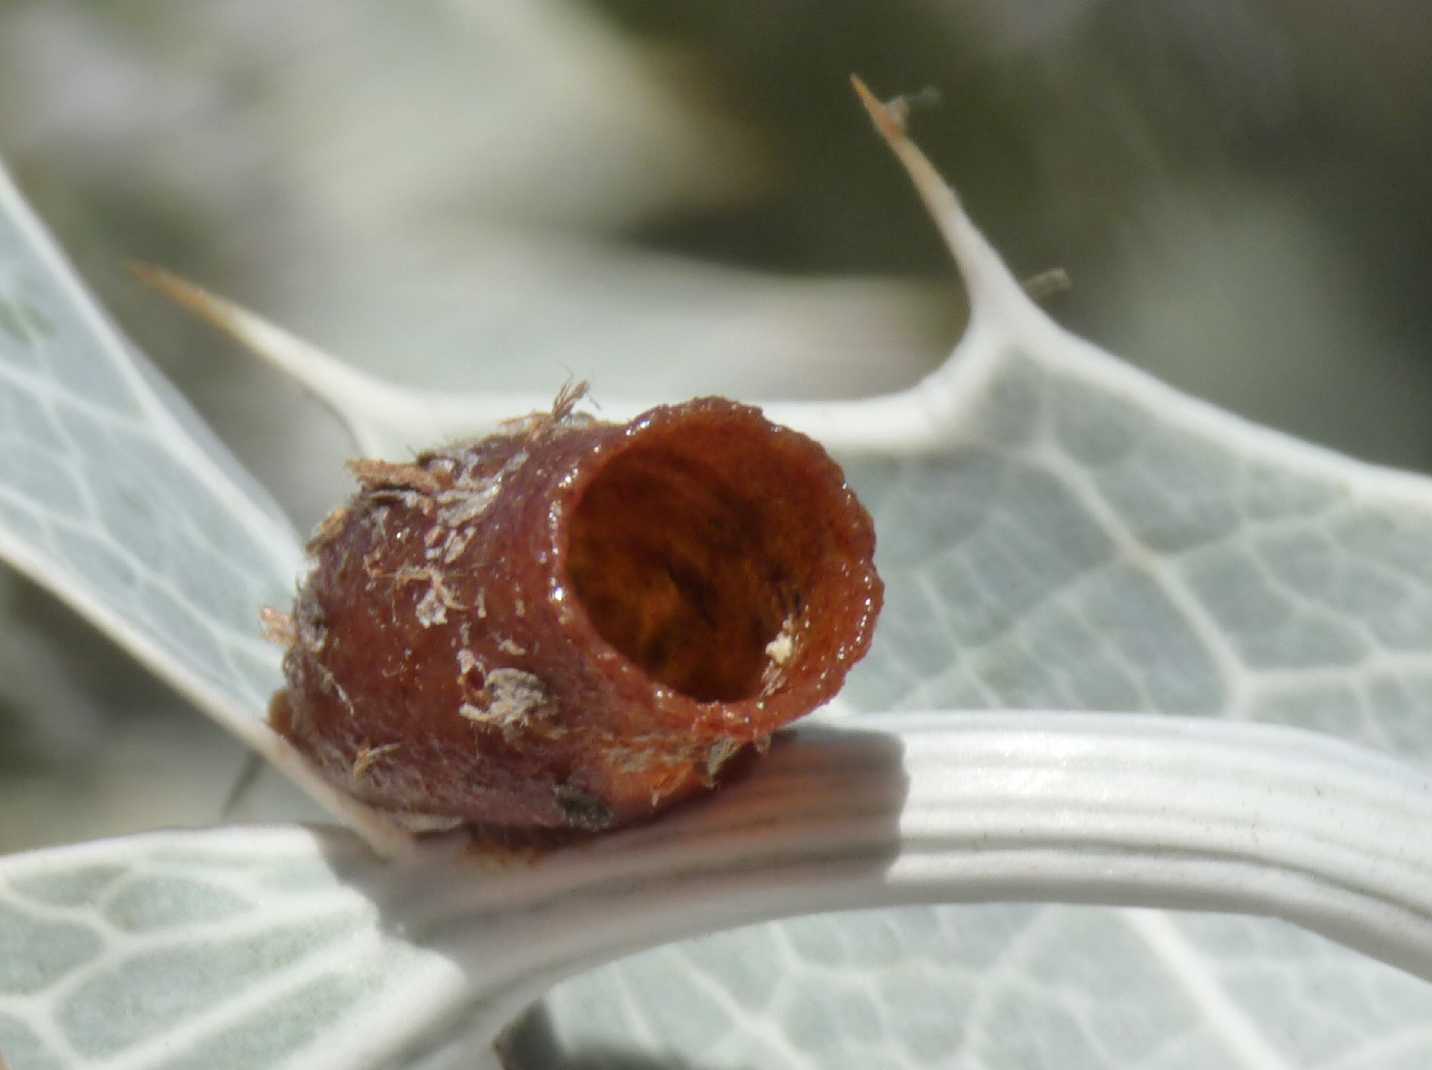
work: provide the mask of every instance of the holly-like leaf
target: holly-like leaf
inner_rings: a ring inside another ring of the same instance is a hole
[[[35,1063],[337,1065],[452,1065],[472,1056],[524,1002],[562,975],[656,942],[791,913],[913,902],[1079,902],[1232,911],[1239,917],[1046,906],[941,907],[784,922],[673,946],[567,981],[546,1001],[545,1028],[513,1037],[510,1058],[542,1065],[649,1057],[704,1065],[1397,1066],[1426,1060],[1431,988],[1377,958],[1432,976],[1432,862],[1423,843],[1432,803],[1425,766],[1428,664],[1420,649],[1432,580],[1419,549],[1432,531],[1432,488],[1256,429],[1167,390],[1061,331],[1031,304],[885,109],[873,113],[915,175],[963,269],[974,307],[970,328],[945,367],[910,392],[868,402],[770,407],[840,450],[876,514],[890,599],[875,651],[852,678],[840,731],[810,728],[751,779],[667,820],[495,874],[431,849],[402,865],[381,865],[350,837],[288,830],[199,833],[121,841],[5,861],[0,946],[10,970],[0,1002],[0,1045]],[[458,403],[339,376],[337,365],[230,306],[217,308],[232,330],[280,353],[362,430],[414,428],[429,438],[458,419]],[[901,708],[1045,705],[1182,714],[1182,718],[954,713],[910,719]],[[1290,730],[1228,721],[1290,720],[1398,753],[1397,759]],[[183,661],[155,661],[181,685]]]
[[[81,289],[25,208],[7,177],[0,174],[0,392],[6,441],[0,477],[0,534],[7,559],[88,612],[177,685],[232,707],[260,708],[273,683],[276,654],[258,638],[254,614],[263,601],[284,598],[298,560],[298,542],[266,494],[241,471],[146,361],[132,351]]]
[[[0,898],[0,1048],[19,1068],[104,1066],[273,1066],[297,1049],[332,1047],[329,1030],[339,1030],[358,1003],[401,1003],[394,989],[431,982],[443,963],[382,932],[370,879],[380,864],[348,833],[245,829],[151,835],[7,858]]]
[[[80,285],[4,173],[0,170],[0,421],[6,445],[0,452],[0,554],[71,604],[231,731],[276,763],[334,811],[368,832],[373,841],[398,845],[405,839],[382,817],[328,788],[263,721],[268,699],[280,680],[278,648],[263,641],[258,622],[262,607],[287,605],[302,561],[301,543],[266,493],[242,469],[151,365],[128,345]]]
[[[472,1065],[511,1016],[561,976],[643,947],[769,917],[899,903],[1063,900],[1275,913],[1432,978],[1432,863],[1423,844],[1432,813],[1430,778],[1395,760],[1289,728],[1119,715],[887,715],[877,731],[814,727],[780,743],[748,778],[654,823],[540,856],[505,856],[436,841],[405,863],[383,863],[350,834],[289,829],[239,829],[157,834],[0,860],[0,1045],[27,1066],[365,1066]],[[939,1041],[924,1016],[971,981],[969,948],[944,958],[928,928],[908,928],[913,915],[893,915],[873,946],[847,918],[795,927],[773,945],[746,944],[712,976],[669,954],[655,962],[681,966],[624,1017],[611,1008],[644,963],[618,966],[590,1006],[625,1024],[671,1023],[680,1042],[704,1036],[713,1058],[775,1056],[768,1042],[784,1030],[794,1062],[898,1061]],[[1127,913],[1094,929],[1108,954],[1051,968],[1053,1010],[1089,1011],[1090,992],[1072,1004],[1061,983],[1079,981],[1137,1023],[1132,1032],[1106,1007],[1109,1046],[1133,1035],[1174,1047],[1185,1039],[1149,1016],[1170,1010],[1147,992],[1176,961],[1186,936],[1163,914]],[[812,953],[840,977],[859,1016],[796,1017],[788,987]],[[702,1015],[696,987],[726,978],[754,1007],[737,1022]],[[1215,1007],[1180,1006],[1185,1019],[1235,1054],[1237,1016]],[[1363,980],[1389,993],[1412,985],[1389,967],[1345,953]],[[1089,925],[1066,931],[1059,955],[1086,949]],[[1302,942],[1336,964],[1333,945],[1307,936]],[[922,999],[910,1000],[912,979],[926,974]],[[1137,957],[1141,939],[1161,955]],[[1058,1032],[1020,1042],[1058,1043]],[[904,998],[881,1011],[890,990]]]
[[[972,292],[972,325],[946,367],[904,399],[832,420],[860,457],[847,470],[876,517],[888,604],[872,652],[848,683],[842,702],[871,716],[893,709],[930,707],[1120,709],[1302,725],[1404,756],[1424,771],[1432,743],[1432,482],[1372,467],[1250,424],[1170,389],[1059,329],[1024,295],[896,122],[875,111],[942,227]],[[667,1050],[702,1067],[956,1066],[960,1067],[1413,1066],[1432,1058],[1432,987],[1272,920],[1057,907],[999,906],[808,918],[666,948],[559,986],[530,1042],[554,1066],[591,1049],[615,1054],[592,1065],[623,1066],[622,1054]],[[688,999],[668,995],[676,977]]]

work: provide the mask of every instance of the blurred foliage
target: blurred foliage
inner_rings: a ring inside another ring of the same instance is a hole
[[[1432,465],[1432,424],[1424,416],[1432,384],[1432,312],[1418,297],[1432,253],[1432,217],[1423,204],[1432,179],[1432,85],[1425,77],[1432,51],[1424,10],[1409,0],[1367,11],[1335,3],[1070,0],[1052,4],[899,2],[862,8],[807,4],[646,5],[626,0],[598,0],[630,32],[664,56],[678,88],[726,102],[780,161],[772,187],[736,212],[671,215],[635,231],[638,238],[695,255],[771,261],[796,270],[944,270],[943,254],[886,161],[868,151],[851,129],[861,121],[834,89],[854,69],[884,93],[936,86],[945,105],[915,118],[922,143],[956,182],[975,215],[1017,271],[1064,265],[1076,286],[1053,310],[1068,326],[1220,405],[1368,458],[1410,466]]]
[[[935,87],[943,101],[915,115],[918,135],[1018,273],[1065,267],[1075,286],[1049,306],[1064,323],[1181,386],[1238,412],[1373,460],[1432,466],[1432,313],[1421,294],[1432,258],[1432,153],[1432,32],[1417,0],[1363,7],[1324,0],[1039,0],[651,4],[614,0],[397,6],[374,0],[83,3],[78,0],[0,0],[0,155],[104,302],[299,520],[310,524],[339,496],[343,434],[295,389],[137,286],[123,269],[130,258],[164,263],[368,366],[411,378],[542,387],[574,372],[621,385],[678,361],[671,324],[733,339],[730,368],[675,368],[673,381],[741,381],[750,393],[843,394],[909,383],[946,351],[962,316],[946,258],[926,218],[847,91],[852,70],[885,94]],[[0,826],[0,850],[157,823],[214,821],[223,791],[184,804],[161,776],[134,777],[133,751],[82,742],[142,731],[147,748],[166,738],[222,783],[241,756],[98,638],[26,584],[10,584],[5,667],[0,685],[0,729],[8,737],[0,809],[26,818]],[[864,323],[843,366],[819,362],[835,307]],[[68,789],[76,781],[135,784],[127,811],[116,795]],[[272,783],[253,815],[286,813],[295,802]]]

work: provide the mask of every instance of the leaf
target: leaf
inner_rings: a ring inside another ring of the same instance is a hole
[[[642,947],[760,918],[846,907],[911,902],[1063,899],[1275,912],[1432,977],[1432,860],[1420,845],[1432,816],[1432,781],[1396,761],[1287,728],[1109,715],[887,716],[880,731],[814,728],[777,745],[751,776],[661,821],[541,855],[473,850],[462,840],[430,843],[416,862],[382,863],[349,834],[291,829],[238,829],[156,834],[0,859],[0,1044],[24,1065],[279,1066],[463,1065],[483,1051],[506,1020],[561,975]],[[920,1028],[882,1036],[867,1013],[812,1032],[810,1018],[785,1020],[805,1058],[881,1056],[922,1040]],[[648,1005],[658,1016],[682,1012],[683,1036],[694,1037],[714,1023],[688,1016],[690,975],[682,971]],[[1168,940],[1161,916],[1138,914],[1132,924],[1150,940]],[[757,959],[736,959],[741,981],[771,990]],[[1364,974],[1393,989],[1399,978],[1386,966]],[[1093,968],[1072,975],[1108,990]],[[822,1040],[845,1035],[833,1054]],[[1325,805],[1306,805],[1324,787]]]
[[[911,317],[920,303],[868,280],[819,283],[787,281],[663,263],[637,266],[614,254],[584,257],[575,268],[549,250],[540,255],[508,245],[491,266],[511,283],[509,257],[541,263],[555,294],[576,288],[576,278],[599,273],[620,295],[600,300],[611,322],[599,322],[580,297],[567,298],[562,319],[583,324],[580,330],[540,325],[529,329],[522,362],[507,362],[497,352],[483,375],[499,385],[474,393],[385,381],[329,354],[257,314],[161,268],[145,265],[138,270],[145,282],[230,335],[323,398],[343,420],[362,456],[393,457],[412,453],[414,445],[482,434],[516,414],[549,408],[559,375],[576,362],[604,384],[613,379],[651,392],[643,401],[601,390],[600,408],[605,419],[627,418],[662,399],[716,392],[753,379],[790,386],[819,378],[818,362],[848,366],[901,335],[893,320]],[[816,409],[832,414],[816,431],[838,436],[860,433],[871,422],[868,402],[793,406],[792,419],[805,422]],[[770,354],[760,347],[745,352],[740,336],[766,337],[781,323],[801,323],[800,345],[781,359],[790,365],[779,372],[760,366],[771,364]],[[531,310],[530,320],[553,296],[525,282],[494,302]],[[854,373],[855,379],[908,380],[916,360],[884,359],[884,370]],[[650,368],[651,354],[664,352],[663,335],[674,348],[685,331],[697,336],[659,369]],[[543,369],[547,384],[540,392],[509,387],[512,380],[532,379],[531,367]],[[640,308],[645,302],[669,303],[673,311],[666,317]],[[495,317],[487,327],[498,334],[512,329],[508,319]],[[535,338],[540,329],[567,340],[560,346]],[[570,287],[552,283],[551,275],[572,277]],[[624,295],[630,287],[642,296],[636,301]],[[470,314],[475,300],[463,299]],[[857,419],[840,423],[847,412]]]
[[[385,998],[399,985],[423,983],[442,972],[441,962],[379,932],[376,907],[361,878],[379,866],[357,840],[344,833],[249,829],[157,834],[5,859],[0,904],[0,1047],[19,1067],[88,1066],[120,1055],[122,1066],[268,1066],[341,1026],[356,1002]]]
[[[253,608],[283,593],[298,559],[296,540],[266,495],[240,473],[181,401],[123,341],[73,281],[6,178],[0,176],[0,350],[7,447],[0,482],[0,527],[7,556],[33,577],[106,620],[106,627],[185,687],[239,706],[260,706],[273,681],[276,658],[255,635]]]
[[[0,554],[83,613],[230,731],[263,753],[327,806],[385,845],[406,842],[389,821],[329,789],[263,721],[268,699],[280,680],[278,650],[259,636],[259,611],[266,605],[286,605],[303,558],[299,540],[266,493],[251,480],[160,375],[126,343],[81,288],[6,176],[0,170],[0,423],[7,440],[0,457]]]
[[[1299,724],[1425,761],[1432,749],[1432,484],[1368,466],[1254,426],[1173,391],[1060,330],[1029,301],[899,130],[890,129],[960,262],[973,301],[972,325],[947,365],[908,397],[858,411],[784,410],[782,419],[819,428],[863,455],[847,470],[876,516],[888,603],[872,652],[845,689],[845,705],[867,711],[935,706],[1130,709]],[[803,919],[666,948],[565,983],[545,1001],[545,1019],[528,1043],[554,1068],[589,1051],[664,1053],[706,1066],[1419,1066],[1432,1056],[1432,988],[1274,921],[1005,905]],[[931,447],[923,456],[868,458],[883,445],[910,454],[921,437]]]
[[[891,600],[880,643],[846,705],[884,710],[944,696],[967,705],[1006,705],[1042,689],[1075,706],[1127,705],[1202,714],[1207,720],[1170,722],[1162,747],[1119,748],[1149,730],[1141,719],[958,717],[930,731],[937,742],[987,730],[991,747],[962,768],[958,744],[939,762],[910,765],[910,798],[883,801],[912,820],[899,839],[916,863],[860,886],[831,861],[827,845],[890,846],[842,808],[883,783],[864,769],[834,769],[816,786],[773,758],[751,785],[786,785],[779,797],[732,790],[667,822],[553,857],[519,878],[432,881],[438,865],[379,868],[344,837],[315,894],[339,936],[319,922],[304,932],[320,942],[263,947],[279,973],[324,960],[326,939],[355,941],[342,977],[368,982],[328,1000],[284,988],[242,951],[224,967],[249,980],[223,1007],[203,1000],[216,983],[195,973],[163,1027],[213,1046],[190,1053],[203,1063],[244,1050],[223,1016],[262,1006],[245,1035],[254,1043],[297,1036],[285,1052],[342,1066],[376,1038],[399,1065],[453,1059],[558,972],[660,939],[779,912],[889,901],[934,858],[955,862],[925,892],[942,899],[989,861],[989,830],[1025,844],[1031,828],[1081,866],[1051,882],[1060,899],[1097,885],[1096,900],[1280,912],[1391,957],[1398,937],[1426,933],[1425,772],[1334,745],[1217,720],[1263,715],[1262,693],[1241,691],[1249,681],[1290,695],[1285,720],[1300,716],[1299,695],[1322,686],[1375,725],[1388,724],[1380,683],[1416,681],[1425,670],[1400,628],[1416,629],[1428,594],[1422,558],[1431,498],[1425,482],[1375,471],[1253,429],[1162,389],[1061,332],[1032,307],[947,194],[922,174],[973,292],[974,320],[950,364],[910,394],[864,403],[793,406],[779,413],[843,447],[876,509]],[[1001,906],[876,913],[762,927],[667,949],[567,983],[548,1002],[547,1066],[598,1044],[709,1065],[1309,1065],[1319,1060],[1378,1066],[1426,1055],[1427,985],[1280,923],[1231,918]],[[49,973],[19,981],[45,999],[0,1007],[43,1045],[54,1040],[33,1026],[111,964],[108,928],[86,919],[110,909],[108,866],[145,885],[150,840],[7,861],[7,903],[40,878],[42,902],[19,908],[5,937],[47,951],[5,957]],[[192,928],[183,938],[211,950],[236,917],[191,918],[195,903],[253,903],[267,934],[286,903],[213,878],[224,867],[208,846],[226,836],[243,873],[269,865],[268,835],[310,857],[329,840],[294,831],[191,834],[192,869],[165,873],[120,916],[144,931],[166,899]],[[1135,837],[1122,852],[1100,849],[1095,806],[1108,797],[1129,803],[1124,816],[1167,814],[1187,850],[1225,799],[1234,817],[1186,876],[1174,854],[1140,871],[1162,841]],[[163,1041],[122,1032],[99,998],[69,1024],[79,1043],[119,1048],[142,1065]],[[1284,552],[1255,553],[1264,540],[1309,535],[1328,552],[1288,574]],[[985,894],[1030,901],[1040,870],[1026,855]],[[90,860],[102,870],[67,908],[42,886]],[[141,991],[164,994],[172,961],[125,960]],[[1399,609],[1390,616],[1357,598],[1367,576],[1389,581]],[[566,879],[581,889],[565,917],[532,909]],[[1327,635],[1347,619],[1372,653],[1348,659]],[[1358,923],[1331,907],[1339,888],[1374,899]],[[468,1007],[474,987],[522,976],[499,1003]],[[912,723],[889,714],[873,726],[917,752]],[[800,856],[810,881],[772,879],[772,864]],[[962,846],[943,823],[964,813],[975,835]],[[787,825],[769,820],[774,806],[811,809]],[[985,810],[970,807],[984,775],[995,777]],[[1270,885],[1220,862],[1268,866]],[[526,927],[499,922],[501,904],[522,909]],[[1302,868],[1318,892],[1277,883]],[[811,729],[789,755],[831,737]],[[1310,1036],[1304,1002],[1314,999],[1319,1029]],[[1030,765],[1010,761],[1031,740]]]

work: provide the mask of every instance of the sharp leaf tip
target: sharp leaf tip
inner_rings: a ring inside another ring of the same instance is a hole
[[[852,87],[882,137],[892,144],[905,139],[906,131],[904,109],[893,108],[877,98],[860,76],[852,73],[850,77]]]

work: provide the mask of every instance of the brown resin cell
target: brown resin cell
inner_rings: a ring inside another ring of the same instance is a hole
[[[715,397],[654,408],[621,426],[573,412],[574,391],[550,412],[511,422],[491,437],[421,454],[413,463],[353,462],[361,490],[325,521],[309,548],[317,562],[296,598],[284,668],[288,687],[274,696],[269,720],[334,782],[357,797],[411,819],[519,829],[612,827],[639,819],[715,783],[729,759],[832,697],[869,645],[884,591],[873,564],[874,526],[833,460],[810,438],[767,421],[758,409]]]

